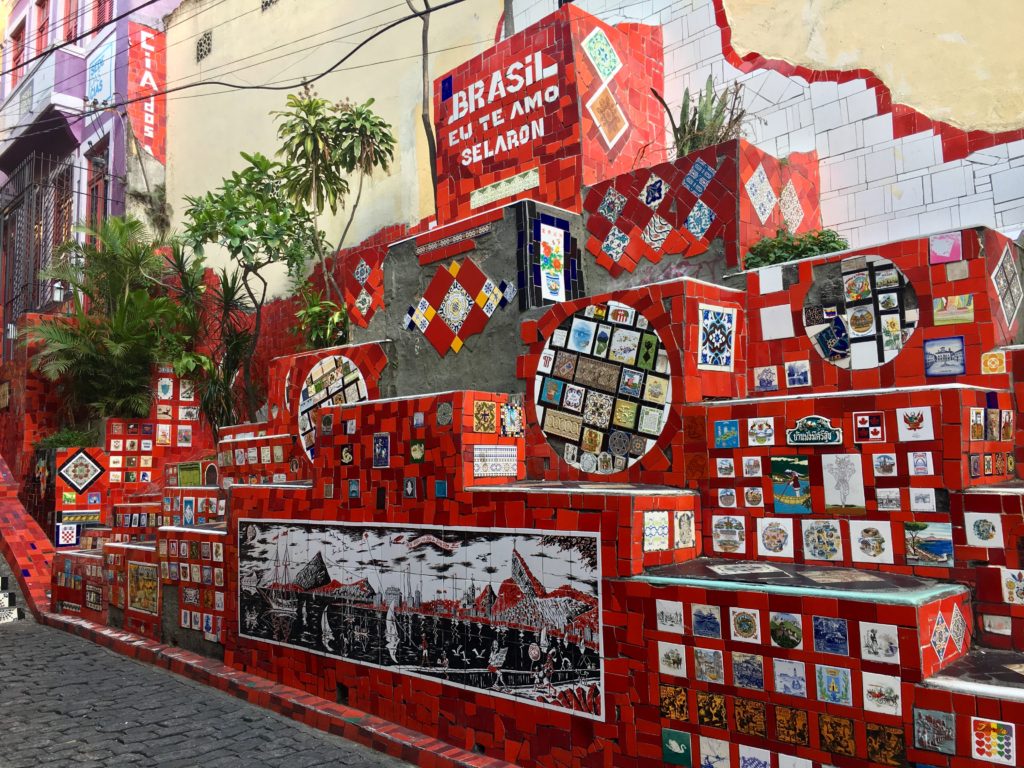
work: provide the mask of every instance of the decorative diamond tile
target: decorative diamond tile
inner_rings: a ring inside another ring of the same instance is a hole
[[[602,81],[606,82],[622,68],[622,62],[604,31],[598,26],[582,41],[581,46],[587,54]]]
[[[963,650],[965,636],[967,629],[967,623],[960,609],[959,605],[954,604],[950,628],[951,637],[956,647],[958,653]]]
[[[623,253],[629,242],[628,236],[616,227],[613,226],[602,244],[602,251],[611,258],[613,262],[618,262],[621,258]]]
[[[408,308],[404,322],[407,329],[417,328],[443,357],[450,350],[459,352],[467,338],[483,331],[493,312],[499,307],[504,308],[516,294],[515,286],[507,282],[497,284],[481,271],[473,261],[468,259],[460,263],[454,262],[446,268],[439,267],[423,295],[414,306]]]
[[[371,273],[371,269],[364,259],[361,258],[354,271],[354,275],[359,284],[363,285],[369,277]]]
[[[946,651],[950,638],[949,626],[941,613],[939,613],[933,630],[930,642],[937,655],[940,660],[944,659]]]
[[[362,315],[366,316],[372,303],[372,296],[364,289],[359,292],[353,307]]]
[[[691,210],[686,222],[686,227],[696,238],[702,238],[711,225],[715,217],[713,211],[704,203],[698,199]]]
[[[652,209],[656,209],[664,199],[668,190],[666,184],[663,179],[652,173],[641,192],[640,198],[643,203]]]
[[[656,214],[655,214],[642,232],[641,237],[649,246],[655,250],[660,250],[668,237],[672,231],[672,227],[670,223]]]
[[[628,199],[613,187],[609,187],[598,208],[597,212],[614,224],[621,213]]]
[[[791,178],[786,184],[782,192],[779,203],[780,207],[787,229],[791,232],[795,232],[799,227],[805,217],[805,213],[794,185]]]
[[[58,470],[58,475],[72,488],[78,493],[83,493],[104,473],[104,468],[83,449],[79,449],[76,453],[69,458]]]
[[[767,221],[778,201],[765,172],[763,164],[759,164],[757,168],[745,184],[745,188],[762,225]]]
[[[703,194],[715,173],[715,169],[703,160],[698,158],[684,179],[684,186],[692,193],[698,197]]]
[[[463,287],[457,283],[453,283],[438,308],[438,315],[453,332],[457,334],[468,316],[473,305],[473,300]]]

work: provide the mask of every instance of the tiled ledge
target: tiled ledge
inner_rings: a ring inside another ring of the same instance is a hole
[[[462,749],[356,709],[324,700],[294,688],[234,669],[220,662],[194,653],[155,642],[129,632],[99,625],[80,618],[44,612],[40,616],[41,623],[69,632],[139,661],[155,665],[203,684],[211,686],[254,705],[266,708],[311,727],[354,741],[402,760],[427,768],[504,768],[512,764]]]

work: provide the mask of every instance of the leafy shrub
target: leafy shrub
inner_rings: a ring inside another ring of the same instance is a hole
[[[32,446],[38,450],[47,450],[61,448],[84,447],[101,447],[99,431],[93,429],[81,430],[70,428],[64,428],[35,442]]]
[[[835,231],[829,230],[812,231],[799,235],[794,235],[783,229],[778,229],[775,237],[762,239],[750,247],[744,261],[744,267],[749,269],[812,257],[821,254],[844,250],[849,247],[849,243]]]

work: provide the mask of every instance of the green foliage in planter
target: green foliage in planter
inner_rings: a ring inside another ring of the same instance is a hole
[[[321,349],[344,344],[348,342],[348,315],[344,306],[325,298],[322,292],[307,281],[296,289],[295,294],[303,305],[294,313],[299,325],[292,328],[293,333],[301,335],[308,350]]]
[[[827,230],[813,231],[798,235],[794,235],[783,229],[778,229],[775,237],[762,239],[750,247],[744,259],[744,268],[750,269],[802,259],[822,254],[845,250],[849,247],[848,242],[835,231]]]
[[[35,442],[32,446],[37,450],[49,450],[61,448],[88,447],[101,447],[99,431],[95,429],[78,430],[71,428],[64,428]]]
[[[70,295],[70,316],[53,316],[26,330],[26,338],[38,348],[32,358],[32,367],[56,385],[62,399],[64,424],[75,425],[96,417],[138,418],[149,414],[152,397],[152,369],[159,362],[177,362],[191,342],[172,286],[165,282],[169,274],[167,258],[161,252],[161,245],[137,219],[110,217],[97,230],[85,229],[85,240],[73,240],[61,247],[53,263],[43,272],[43,277],[65,285]]]
[[[709,75],[704,92],[699,91],[693,101],[689,88],[685,88],[678,120],[660,93],[652,88],[652,93],[665,109],[671,124],[676,157],[680,158],[698,150],[740,137],[747,112],[742,106],[742,86],[739,82],[728,87],[719,95],[715,90],[713,78]]]

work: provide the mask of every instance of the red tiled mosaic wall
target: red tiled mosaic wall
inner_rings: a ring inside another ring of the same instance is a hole
[[[183,629],[201,633],[208,640],[222,643],[226,600],[226,587],[224,547],[225,536],[223,531],[190,529],[171,525],[161,528],[157,537],[157,552],[160,559],[160,576],[162,584],[176,586],[178,590],[178,625]]]
[[[1004,389],[1010,384],[1002,354],[995,355],[996,365],[983,355],[1002,345],[1012,343],[1019,330],[1019,319],[1008,329],[992,276],[1010,241],[995,231],[966,229],[949,234],[955,244],[940,254],[938,241],[946,236],[913,239],[795,263],[796,277],[792,282],[775,267],[749,272],[748,304],[751,340],[748,374],[751,378],[750,393],[757,394],[756,370],[774,366],[778,386],[762,390],[761,394],[787,391],[787,368],[794,363],[808,362],[808,383],[816,392],[956,382],[984,387]],[[865,256],[877,256],[890,262],[901,271],[913,290],[920,313],[912,332],[904,339],[892,364],[853,370],[830,364],[815,349],[805,330],[808,293],[814,283],[815,270],[827,263],[844,263]],[[924,345],[933,339],[963,338],[965,374],[954,375],[928,374],[925,369]],[[939,302],[965,296],[970,303],[963,309]],[[763,328],[762,315],[770,327]]]
[[[53,576],[51,609],[56,613],[79,616],[99,624],[107,624],[107,601],[104,596],[106,586],[104,576],[104,560],[101,552],[72,552],[56,554],[53,561]]]
[[[663,116],[648,87],[661,85],[661,29],[634,24],[610,27],[573,7],[565,7],[434,81],[435,124],[438,141],[437,221],[444,225],[488,208],[524,197],[578,212],[580,185],[630,168],[645,145],[661,138]]]
[[[530,352],[519,361],[518,370],[532,391],[544,355],[547,341],[576,314],[586,311],[586,307],[606,304],[614,296],[615,301],[632,308],[649,323],[649,328],[658,334],[668,367],[666,373],[671,383],[674,403],[696,401],[706,398],[743,396],[746,392],[743,379],[726,370],[698,369],[699,326],[696,321],[701,306],[723,307],[736,313],[733,334],[729,343],[731,365],[742,368],[746,333],[741,293],[693,280],[684,279],[558,304],[537,321],[527,321],[522,324],[523,339],[531,345]],[[683,424],[678,407],[670,407],[657,437],[657,445],[626,470],[606,474],[608,480],[639,482],[680,487],[685,483],[681,435]],[[528,401],[526,405],[530,427],[527,434],[529,475],[533,477],[577,479],[585,476],[560,460],[547,443],[535,410],[536,403]],[[690,322],[680,322],[678,318],[685,318]],[[617,383],[610,391],[618,391]]]
[[[779,228],[798,233],[821,228],[816,153],[794,153],[783,163],[741,139],[706,148],[676,160],[629,172],[591,186],[583,202],[589,235],[585,248],[614,276],[633,271],[644,258],[656,263],[668,254],[690,257],[705,253],[715,239],[723,240],[727,266],[740,266],[747,249],[763,237],[773,237]]]
[[[14,357],[0,367],[0,388],[7,387],[7,406],[0,409],[0,435],[2,439],[0,450],[15,476],[21,483],[34,471],[34,452],[33,443],[53,432],[57,427],[61,401],[53,384],[31,370],[30,361],[35,349],[19,345],[14,347]],[[18,333],[23,333],[25,328],[38,323],[43,316],[35,314],[25,314],[18,322]]]
[[[109,606],[120,609],[123,615],[123,629],[158,641],[161,637],[160,614],[160,576],[159,563],[155,544],[129,544],[108,542],[103,546]]]

